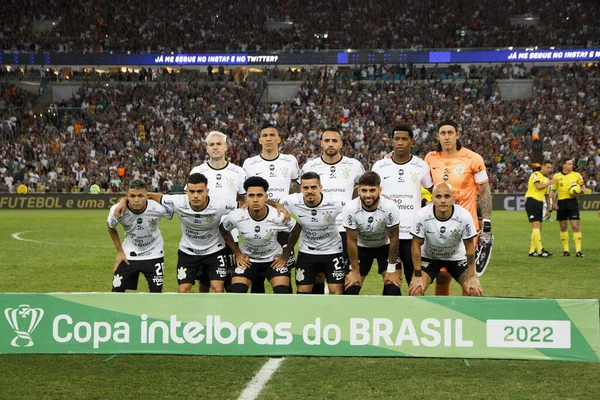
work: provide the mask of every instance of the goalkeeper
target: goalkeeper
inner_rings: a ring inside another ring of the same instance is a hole
[[[568,225],[567,222],[569,219],[573,233],[573,239],[575,243],[576,257],[584,257],[582,251],[582,234],[580,230],[580,216],[577,197],[581,195],[585,189],[584,183],[581,175],[573,170],[573,159],[564,157],[561,161],[561,171],[554,175],[555,182],[552,187],[552,200],[553,207],[557,212],[557,219],[560,224],[560,236],[563,248],[563,254],[560,256],[570,256],[569,245]],[[574,186],[576,190],[572,190]]]
[[[451,120],[444,120],[438,124],[436,136],[438,143],[436,150],[429,153],[425,158],[430,167],[434,185],[444,182],[453,186],[454,202],[469,211],[480,234],[476,246],[476,271],[478,276],[482,275],[490,260],[493,241],[491,229],[492,203],[491,192],[486,169],[483,158],[477,153],[463,147],[459,139],[460,131],[457,123]],[[443,269],[436,278],[436,295],[449,295],[450,289],[450,274]],[[482,227],[480,227],[477,215],[477,198],[479,194],[482,219]]]

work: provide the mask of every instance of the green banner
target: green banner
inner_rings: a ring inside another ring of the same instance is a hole
[[[437,357],[559,360],[600,362],[599,300],[572,300],[432,297],[332,296],[181,294],[108,293],[44,294],[16,294],[2,293],[0,297],[0,305],[5,315],[0,324],[0,353],[149,353],[203,355],[261,355]]]

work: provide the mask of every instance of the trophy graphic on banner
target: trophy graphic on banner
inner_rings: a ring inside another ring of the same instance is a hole
[[[41,320],[44,314],[44,310],[40,308],[31,308],[29,305],[23,304],[16,308],[8,308],[4,310],[5,316],[16,335],[11,342],[11,346],[16,347],[30,347],[34,345],[31,335]],[[24,345],[18,344],[26,342]]]

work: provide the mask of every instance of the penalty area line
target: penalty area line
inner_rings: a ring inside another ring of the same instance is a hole
[[[261,368],[251,381],[246,386],[238,398],[238,400],[256,400],[264,387],[285,359],[283,358],[270,358]]]

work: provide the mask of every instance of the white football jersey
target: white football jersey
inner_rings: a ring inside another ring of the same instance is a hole
[[[283,216],[279,215],[275,208],[267,205],[268,211],[266,217],[261,220],[254,220],[250,215],[247,209],[237,209],[227,215],[223,221],[223,226],[225,230],[230,231],[237,228],[240,233],[242,238],[240,248],[241,252],[249,256],[252,262],[270,262],[274,260],[274,256],[283,252],[281,245],[277,242],[277,234],[280,232],[291,232],[296,225],[296,221],[292,219],[286,223],[283,222]]]
[[[228,199],[237,200],[237,195],[246,193],[243,187],[246,176],[245,171],[240,167],[229,162],[227,164],[224,168],[219,169],[215,169],[210,166],[208,162],[204,163],[191,169],[190,175],[196,173],[200,173],[207,177],[208,182],[207,186],[209,190],[209,194],[215,199]]]
[[[433,185],[429,166],[425,161],[415,156],[412,156],[406,163],[400,164],[396,163],[393,159],[383,159],[376,162],[372,167],[372,171],[377,173],[381,179],[382,193],[395,201],[400,211],[400,216],[399,239],[412,239],[410,232],[413,224],[413,218],[416,213],[421,207],[422,196],[421,195],[421,185],[429,190]]]
[[[323,161],[322,157],[317,158],[307,161],[302,168],[302,173],[311,172],[319,174],[321,183],[323,188],[322,193],[337,197],[345,204],[352,200],[353,191],[359,179],[365,172],[363,165],[358,160],[344,156],[336,164],[329,164]],[[336,220],[336,225],[339,231],[344,232],[343,222],[340,214]]]
[[[300,175],[300,171],[297,160],[293,155],[283,154],[279,154],[277,158],[273,160],[266,160],[260,155],[249,158],[244,161],[243,167],[248,177],[255,176],[259,176],[265,179],[269,184],[268,194],[270,200],[279,202],[281,198],[286,197],[289,193],[290,185],[292,180],[296,180]]]
[[[113,205],[110,210],[107,222],[110,227],[115,229],[120,222],[125,231],[125,238],[122,245],[123,249],[128,260],[146,260],[164,257],[164,242],[158,226],[161,218],[171,219],[174,214],[158,203],[152,200],[147,200],[147,206],[145,210],[139,213],[135,213],[127,207],[123,217],[115,218],[114,212],[118,204]]]
[[[361,247],[374,248],[383,246],[390,243],[387,233],[387,228],[398,226],[400,222],[399,211],[394,201],[380,197],[376,210],[372,211],[368,211],[363,208],[360,198],[356,198],[346,205],[343,210],[342,217],[345,228],[358,231],[357,245]]]
[[[340,215],[343,209],[342,201],[332,196],[323,194],[320,204],[313,207],[307,206],[301,193],[297,193],[288,196],[282,199],[281,204],[291,213],[295,215],[302,228],[299,244],[299,251],[304,253],[317,255],[328,254],[335,254],[343,252],[341,237],[334,221],[338,215]]]
[[[226,245],[219,231],[219,226],[221,218],[237,208],[237,201],[221,199],[215,200],[209,196],[207,207],[200,211],[194,211],[191,206],[187,195],[163,195],[161,199],[161,203],[168,211],[175,212],[179,217],[182,230],[182,237],[179,246],[179,250],[190,255],[205,255],[214,253],[219,251],[225,249]]]
[[[466,259],[466,252],[463,240],[471,239],[478,235],[470,212],[458,205],[453,205],[453,210],[451,216],[446,220],[440,220],[435,216],[433,204],[429,204],[416,213],[411,234],[425,240],[421,250],[422,257],[435,260],[456,261],[460,261]]]

